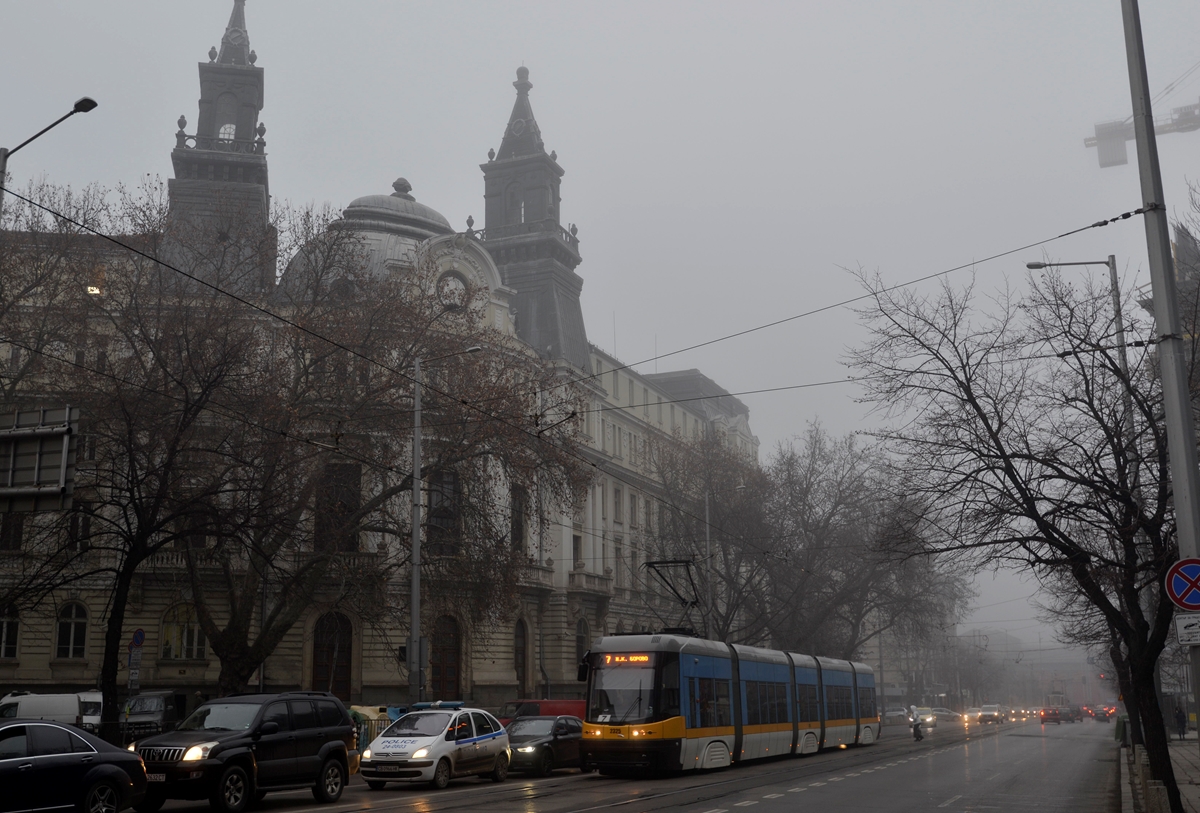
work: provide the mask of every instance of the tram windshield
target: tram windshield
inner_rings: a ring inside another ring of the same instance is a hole
[[[657,700],[655,658],[652,654],[604,654],[593,657],[592,682],[587,714],[589,721],[618,725],[647,722],[655,718]]]

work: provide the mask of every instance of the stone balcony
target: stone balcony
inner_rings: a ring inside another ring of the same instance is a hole
[[[578,592],[601,596],[607,598],[613,596],[613,577],[609,575],[602,575],[576,569],[568,574],[568,592]]]

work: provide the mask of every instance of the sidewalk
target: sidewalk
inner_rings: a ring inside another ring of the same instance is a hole
[[[1191,813],[1200,813],[1200,746],[1193,732],[1189,732],[1188,739],[1182,741],[1172,739],[1169,745],[1175,777],[1178,785],[1185,810]],[[1121,748],[1120,755],[1122,813],[1142,813],[1140,807],[1134,807],[1131,781],[1132,773],[1130,763],[1129,749]]]

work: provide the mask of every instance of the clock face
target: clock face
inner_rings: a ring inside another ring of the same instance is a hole
[[[449,309],[459,309],[466,306],[468,293],[466,281],[457,273],[449,272],[442,275],[437,282],[437,296],[442,305]]]

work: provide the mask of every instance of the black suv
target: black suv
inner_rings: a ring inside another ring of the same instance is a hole
[[[147,794],[134,808],[140,813],[157,812],[166,799],[207,800],[222,813],[239,813],[252,801],[259,800],[269,791],[310,787],[317,801],[329,803],[338,801],[350,774],[358,772],[359,761],[355,729],[341,701],[325,692],[290,692],[278,694],[235,695],[209,701],[196,708],[173,732],[149,737],[128,746],[141,756],[146,765]]]

